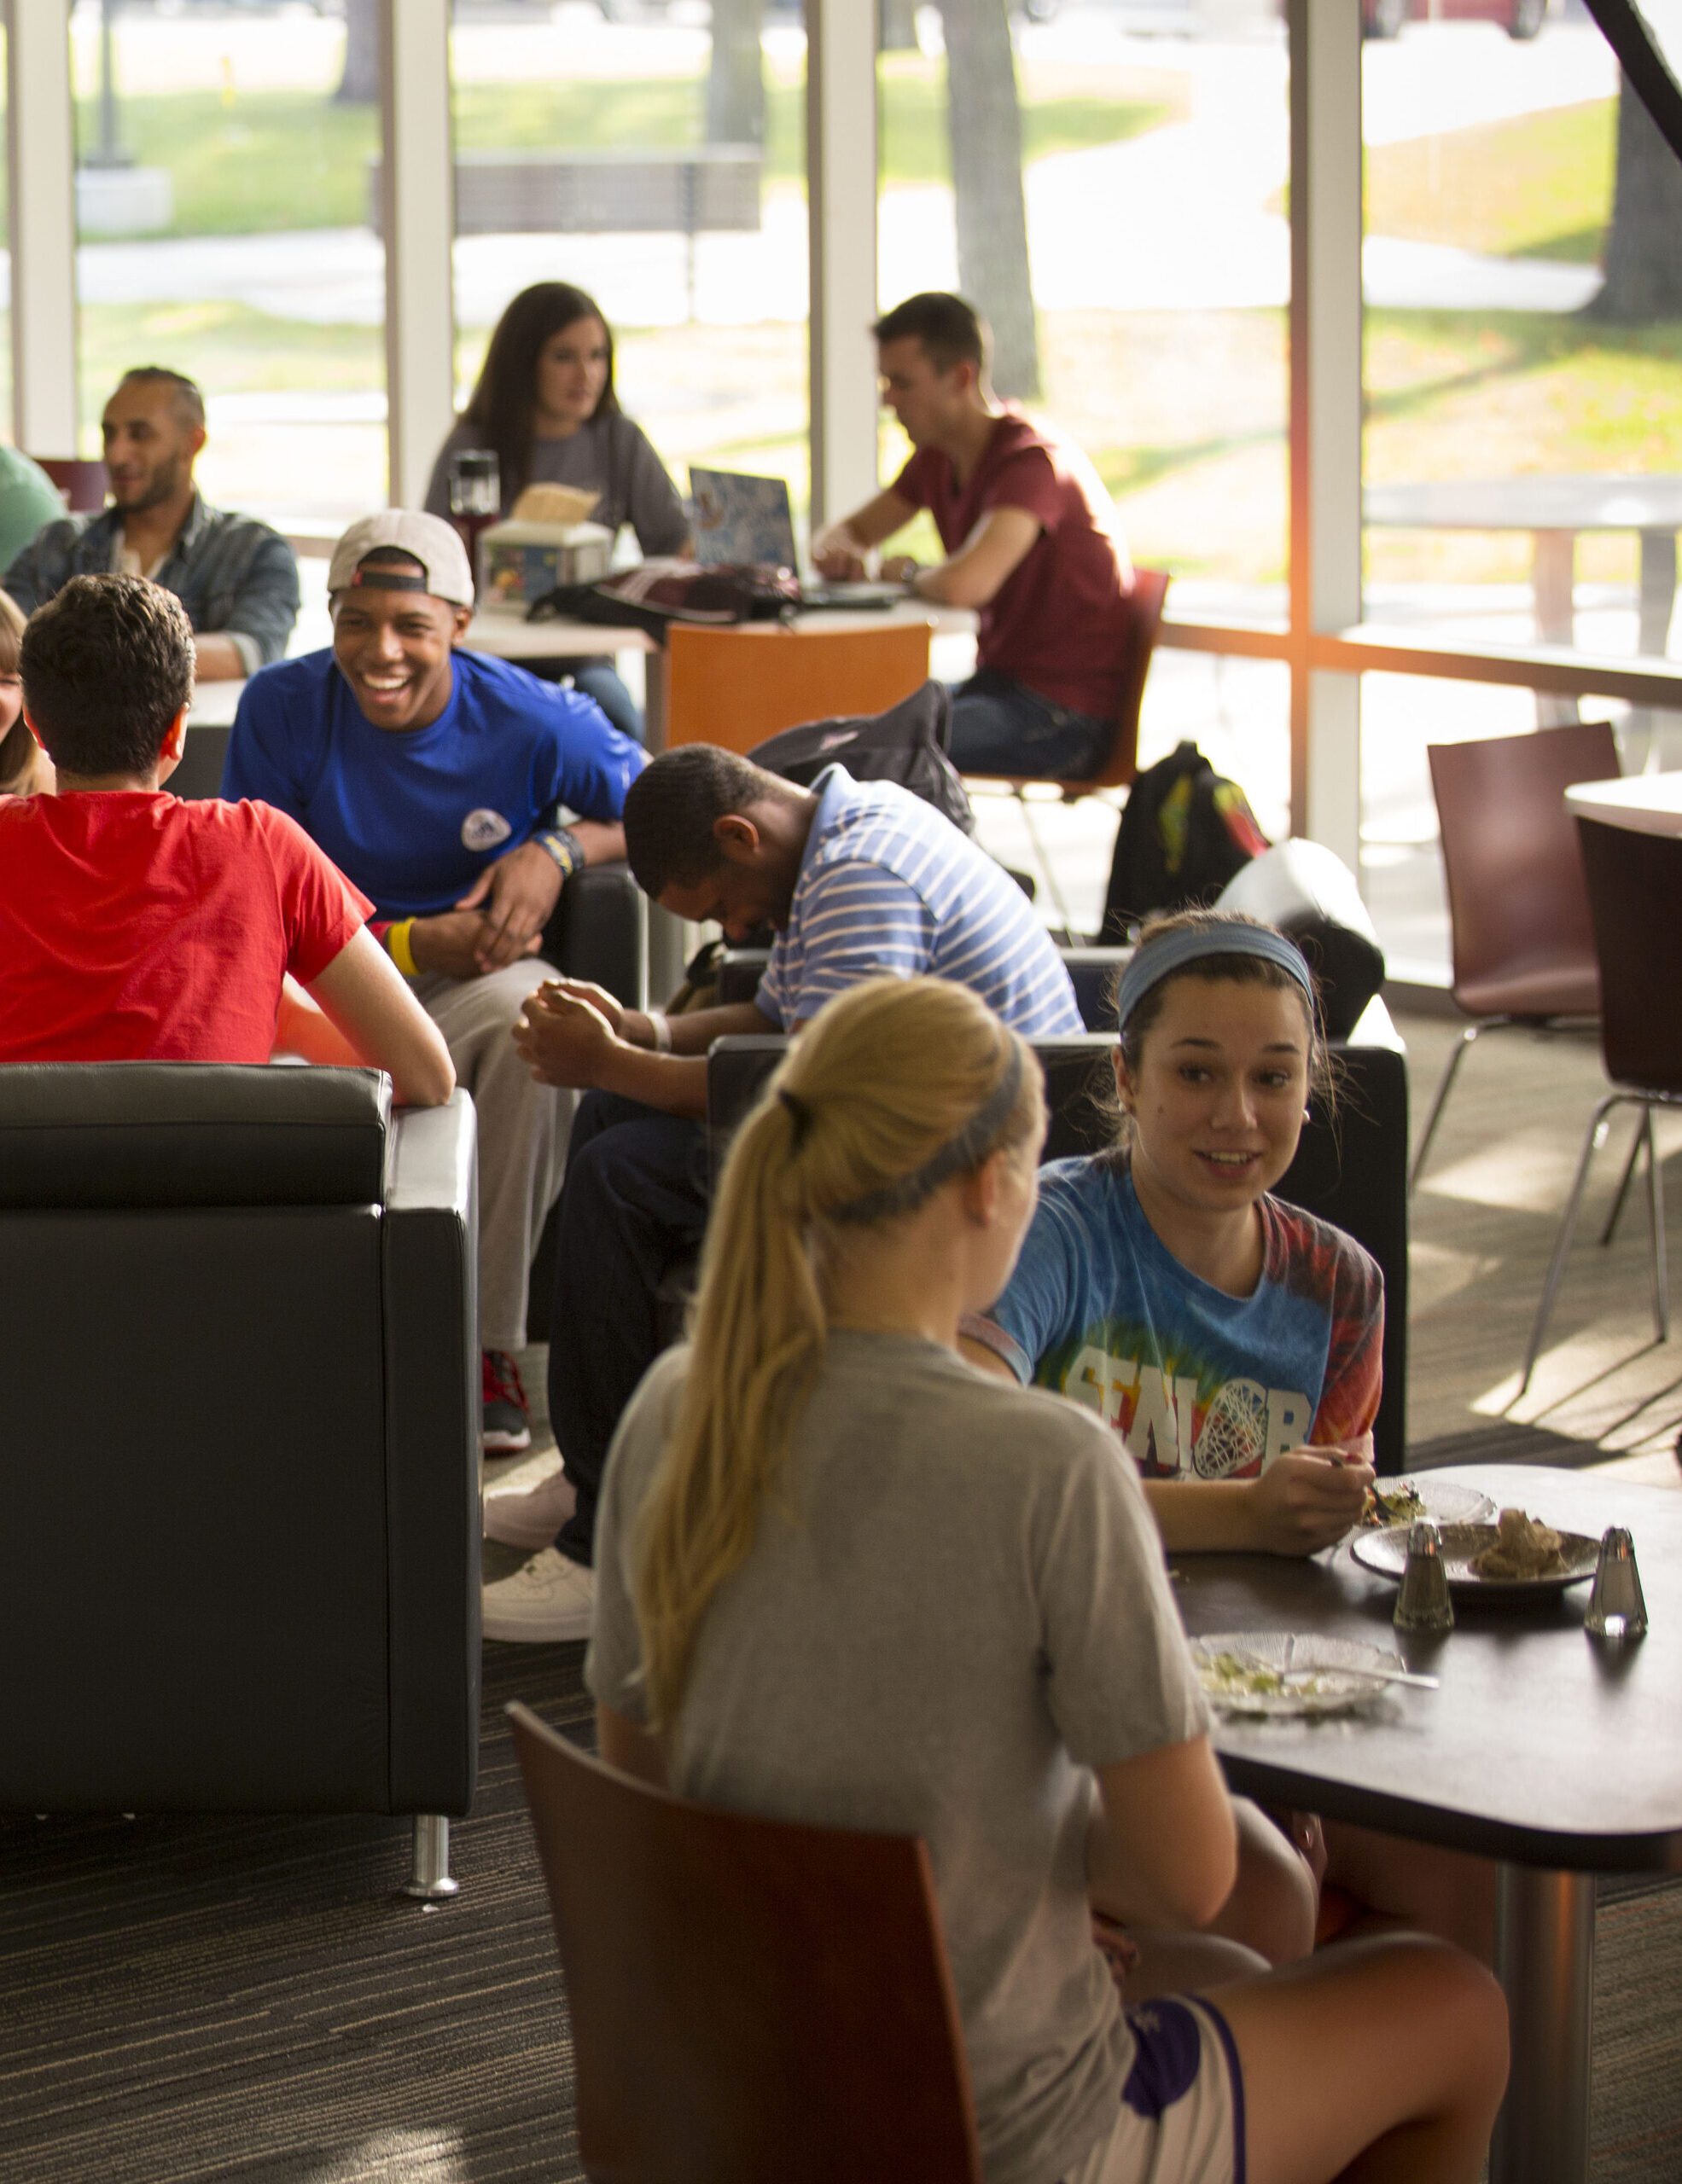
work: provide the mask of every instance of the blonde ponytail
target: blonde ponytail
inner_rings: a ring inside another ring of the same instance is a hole
[[[710,1600],[750,1553],[760,1514],[786,1462],[793,1432],[823,1363],[827,1329],[822,1275],[827,1240],[841,1226],[880,1226],[914,1211],[943,1181],[1044,1127],[1039,1073],[1023,1046],[968,989],[941,979],[871,979],[836,999],[795,1042],[732,1146],[707,1232],[693,1325],[691,1362],[670,1439],[637,1524],[634,1588],[651,1727],[668,1727],[679,1705],[697,1631]]]

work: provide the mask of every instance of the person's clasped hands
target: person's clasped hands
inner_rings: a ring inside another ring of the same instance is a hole
[[[512,1037],[523,1059],[539,1081],[562,1089],[587,1089],[596,1083],[603,1057],[623,1032],[624,1008],[606,989],[585,981],[547,981],[528,996],[521,1018],[512,1028]]]

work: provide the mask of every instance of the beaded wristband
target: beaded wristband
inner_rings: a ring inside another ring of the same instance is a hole
[[[585,866],[586,859],[583,845],[569,830],[558,828],[538,833],[534,838],[559,867],[565,880]]]

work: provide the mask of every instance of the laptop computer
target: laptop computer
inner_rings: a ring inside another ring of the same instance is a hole
[[[780,479],[690,466],[690,505],[696,561],[702,567],[741,563],[765,563],[800,572],[788,485]],[[900,603],[907,597],[905,586],[883,583],[811,581],[801,572],[801,605],[809,607],[878,610]]]

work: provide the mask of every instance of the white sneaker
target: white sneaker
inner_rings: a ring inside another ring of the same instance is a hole
[[[483,1635],[487,1639],[519,1642],[557,1642],[589,1637],[594,1596],[594,1571],[564,1557],[552,1547],[547,1548],[506,1578],[484,1586],[482,1595]]]
[[[536,1486],[525,1489],[509,1488],[486,1495],[484,1504],[483,1530],[486,1538],[531,1552],[551,1546],[561,1527],[575,1513],[576,1493],[573,1484],[558,1469],[546,1475]]]

